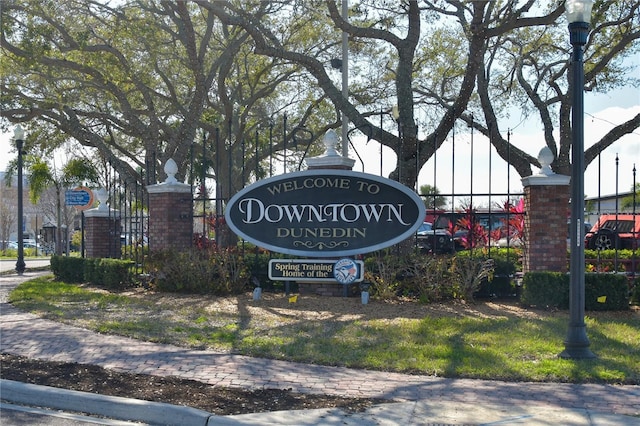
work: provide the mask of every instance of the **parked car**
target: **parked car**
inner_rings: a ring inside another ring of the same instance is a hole
[[[417,239],[416,244],[421,252],[442,254],[445,253],[450,253],[454,252],[454,242],[452,236],[447,230],[441,229],[434,229],[432,223],[428,222],[424,222],[419,228],[417,232],[416,239]]]
[[[30,255],[35,254],[39,256],[47,254],[51,254],[46,252],[42,246],[43,245],[38,245],[34,242],[29,241],[25,241],[23,245],[24,250],[30,250]]]
[[[640,214],[608,214],[600,216],[597,222],[585,236],[585,248],[601,250],[612,249],[637,249],[640,245]]]
[[[25,239],[23,242],[23,248],[25,251],[30,250],[32,251],[28,254],[35,254],[37,248],[37,255],[43,255],[43,250],[42,246],[36,245],[35,240],[32,239],[28,240]],[[18,243],[15,241],[0,241],[0,250],[4,248],[12,250],[18,250]]]
[[[17,242],[13,241],[1,241],[0,244],[0,249],[17,249]]]

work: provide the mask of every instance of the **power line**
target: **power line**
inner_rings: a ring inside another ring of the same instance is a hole
[[[593,120],[598,120],[609,124],[615,127],[616,126],[620,125],[608,120],[598,117],[595,116],[589,113],[585,112],[585,115],[589,116]],[[635,131],[629,133],[634,134],[640,137],[640,133],[638,133]]]

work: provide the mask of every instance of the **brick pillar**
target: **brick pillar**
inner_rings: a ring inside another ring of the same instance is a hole
[[[106,203],[106,193],[103,189],[95,192],[100,202],[98,208],[89,209],[84,212],[85,220],[85,256],[89,258],[121,258],[121,241],[120,212],[115,210],[110,209]]]
[[[525,196],[525,246],[523,264],[523,272],[542,271],[567,272],[567,225],[569,198],[569,189],[570,177],[553,173],[549,166],[553,160],[553,156],[550,150],[546,147],[541,150],[538,158],[543,167],[538,174],[522,178]]]
[[[191,190],[191,186],[177,181],[175,177],[177,170],[176,162],[169,158],[164,170],[168,177],[164,183],[146,186],[149,194],[149,247],[150,251],[175,250],[181,251],[192,248],[193,234],[193,204]]]

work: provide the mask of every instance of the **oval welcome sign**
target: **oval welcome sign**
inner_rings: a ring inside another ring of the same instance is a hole
[[[230,199],[225,211],[225,218],[229,226],[235,233],[251,243],[272,251],[293,255],[323,257],[346,256],[361,254],[381,249],[403,241],[412,235],[424,221],[425,207],[419,196],[409,188],[395,181],[377,176],[358,172],[339,170],[312,170],[281,175],[259,181],[245,188]]]

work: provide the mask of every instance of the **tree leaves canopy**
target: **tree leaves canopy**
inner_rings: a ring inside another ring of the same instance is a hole
[[[469,124],[487,136],[501,157],[511,162],[521,176],[529,175],[537,159],[509,144],[499,123],[514,106],[543,123],[546,143],[555,155],[554,171],[566,174],[570,166],[570,51],[562,1],[542,5],[533,0],[518,0],[461,2],[457,0],[352,1],[348,19],[343,18],[335,1],[199,1],[185,2],[138,0],[101,4],[86,0],[53,1],[15,0],[2,5],[2,117],[13,122],[37,121],[37,127],[64,134],[95,150],[123,174],[139,180],[136,169],[173,157],[185,172],[193,146],[198,153],[204,144],[220,162],[214,176],[222,181],[227,176],[234,181],[222,188],[239,189],[249,177],[237,172],[241,164],[259,175],[262,161],[268,154],[266,128],[279,135],[273,151],[282,150],[291,132],[272,117],[286,112],[295,127],[306,126],[317,135],[340,124],[343,113],[355,127],[397,152],[398,165],[391,176],[413,187],[421,166],[435,153],[458,123]],[[592,30],[585,49],[585,89],[603,91],[638,82],[621,61],[639,49],[639,4],[630,0],[595,3]],[[345,99],[339,87],[340,76],[328,64],[339,55],[341,31],[349,33],[349,96]],[[615,128],[585,152],[587,166],[604,148],[640,126],[639,116]],[[394,105],[398,108],[397,122],[389,115]]]
[[[209,152],[219,157],[222,170],[213,171],[217,178],[235,180],[233,187],[241,188],[239,165],[253,162],[252,171],[269,150],[252,148],[251,143],[267,144],[266,137],[256,141],[254,134],[259,127],[266,128],[274,115],[289,112],[291,122],[303,124],[313,115],[303,109],[299,114],[296,103],[306,99],[316,110],[322,103],[322,95],[309,89],[297,67],[280,60],[253,55],[250,40],[242,29],[224,25],[195,2],[156,2],[143,0],[118,3],[114,6],[83,0],[71,0],[67,2],[13,1],[2,5],[2,42],[4,53],[0,70],[6,77],[2,82],[2,116],[14,122],[37,122],[28,129],[30,134],[36,133],[38,126],[50,126],[94,150],[128,181],[140,180],[137,169],[162,170],[151,163],[163,164],[171,157],[180,165],[180,176],[185,176],[192,149],[198,142],[217,152]],[[273,150],[282,149],[281,141]],[[228,162],[227,155],[235,156]],[[258,158],[250,159],[257,152]]]

